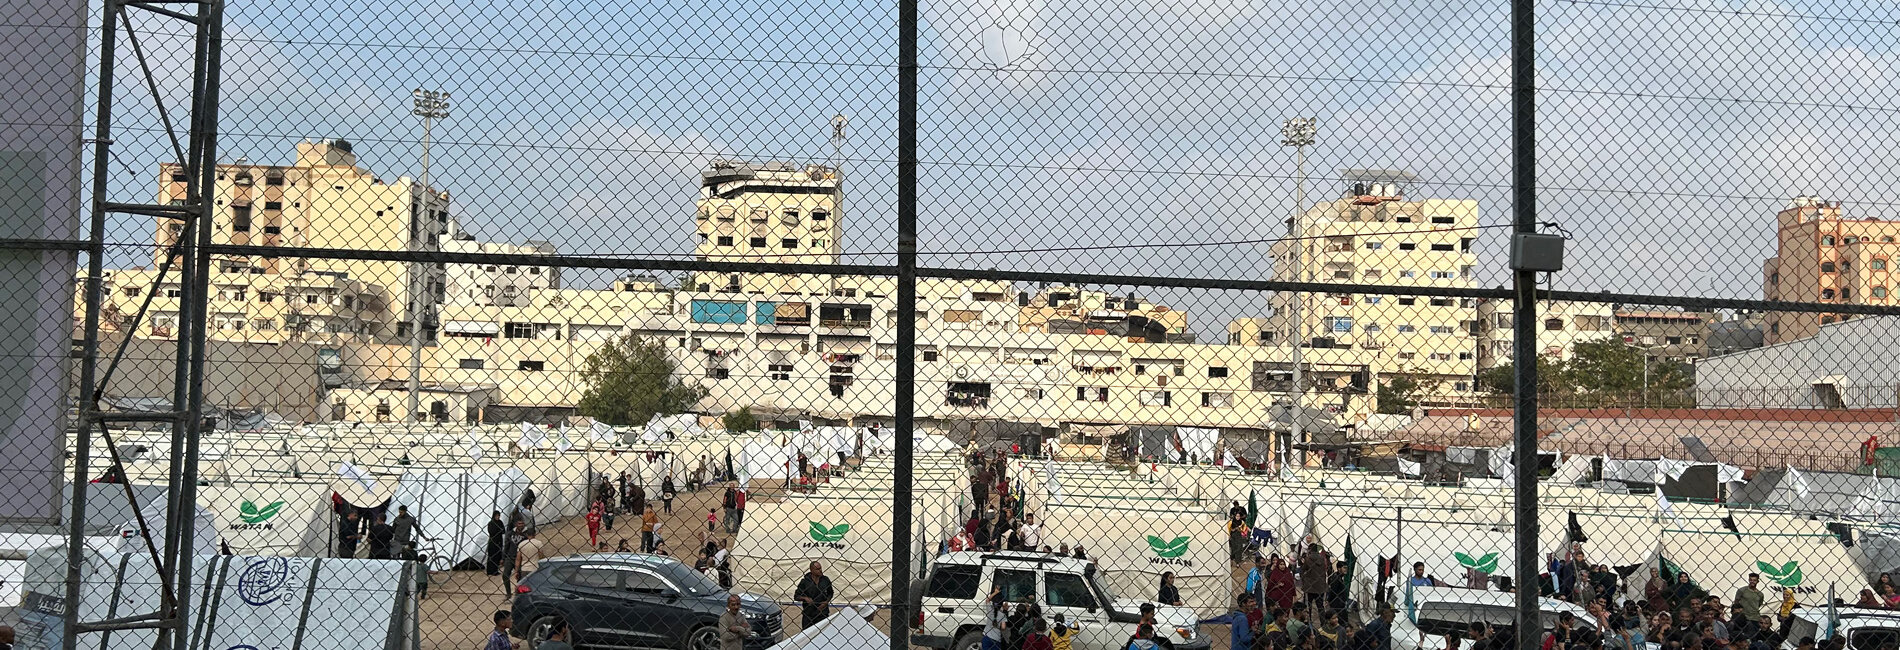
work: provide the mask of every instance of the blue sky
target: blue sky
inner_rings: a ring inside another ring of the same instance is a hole
[[[1485,223],[1509,221],[1507,3],[1228,1],[979,0],[925,3],[920,231],[925,252],[1273,237],[1292,205],[1292,155],[1277,144],[1280,119],[1316,115],[1322,132],[1311,157],[1314,197],[1336,193],[1333,169],[1401,166],[1427,179],[1415,195],[1479,199]],[[461,220],[485,240],[549,239],[572,253],[681,254],[691,251],[689,208],[698,170],[712,157],[829,158],[825,122],[836,112],[851,116],[847,249],[873,253],[894,249],[895,15],[893,3],[579,1],[539,4],[427,2],[235,2],[229,11],[223,157],[282,162],[299,138],[350,138],[366,165],[387,178],[416,172],[419,125],[407,112],[409,88],[430,84],[455,93],[454,116],[438,127],[436,183],[453,191]],[[1772,252],[1772,214],[1797,192],[1846,201],[1851,215],[1894,216],[1895,43],[1893,3],[1647,0],[1540,3],[1542,214],[1575,236],[1560,288],[1759,298],[1759,261]],[[1256,278],[1268,270],[1263,246],[926,257],[927,265]],[[151,192],[154,165],[165,157],[154,133],[124,133],[114,191],[133,197]],[[1195,328],[1209,334],[1265,297],[1152,292],[1162,299],[1210,306]],[[161,65],[160,76],[183,79],[182,39],[147,35],[147,44],[181,62]],[[1487,231],[1479,241],[1490,283],[1500,282],[1501,231]],[[120,102],[148,101],[128,90]]]

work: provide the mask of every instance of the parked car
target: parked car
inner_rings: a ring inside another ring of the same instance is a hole
[[[665,556],[642,554],[600,554],[546,559],[517,586],[512,608],[514,623],[510,634],[526,640],[530,650],[546,639],[556,622],[565,622],[570,630],[569,642],[578,648],[639,648],[681,650],[719,650],[718,618],[725,612],[728,591],[678,560]],[[783,638],[782,612],[774,602],[748,594],[741,594],[741,609],[755,633],[746,643],[746,648],[767,648]]]
[[[977,650],[986,616],[985,598],[997,588],[1009,603],[1037,603],[1047,618],[1059,613],[1079,630],[1073,642],[1074,650],[1124,650],[1139,624],[1141,600],[1119,598],[1102,584],[1092,561],[1042,553],[961,551],[942,554],[933,563],[927,577],[912,589],[916,614],[911,622],[913,644],[938,650]],[[1210,647],[1209,639],[1198,631],[1197,617],[1190,608],[1156,604],[1156,645],[1177,650],[1196,650]]]
[[[1900,611],[1844,606],[1836,608],[1837,632],[1845,637],[1850,650],[1876,650],[1900,643]],[[1828,612],[1826,607],[1807,607],[1794,610],[1788,626],[1787,640],[1782,647],[1792,650],[1802,637],[1825,638],[1828,625]]]

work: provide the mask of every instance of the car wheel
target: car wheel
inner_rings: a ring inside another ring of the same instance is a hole
[[[719,632],[712,626],[703,626],[693,630],[687,637],[686,650],[719,650],[720,646]]]
[[[542,643],[548,640],[556,626],[560,621],[560,617],[553,615],[548,615],[536,619],[530,626],[525,640],[528,650],[534,650]],[[570,644],[572,634],[570,628]]]
[[[982,637],[980,632],[976,631],[970,631],[956,638],[952,645],[950,650],[980,650]]]

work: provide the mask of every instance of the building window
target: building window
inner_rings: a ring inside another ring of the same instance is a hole
[[[1822,236],[1822,246],[1835,246],[1835,237],[1831,236]]]
[[[1431,353],[1428,358],[1432,361],[1448,361],[1452,359],[1450,353]]]
[[[728,247],[733,245],[733,236],[718,236],[716,240],[716,245],[724,247]]]
[[[1450,271],[1430,271],[1430,277],[1434,279],[1452,279],[1454,276],[1454,272]]]
[[[1201,406],[1205,408],[1230,408],[1232,405],[1232,394],[1225,392],[1203,392],[1200,394]]]
[[[1367,304],[1372,304],[1374,305],[1383,303],[1383,296],[1366,296],[1361,299]]]
[[[1434,224],[1450,224],[1454,223],[1454,218],[1449,216],[1435,216],[1430,218],[1430,222]]]
[[[1416,278],[1416,270],[1403,270],[1399,272],[1399,277],[1409,279]]]
[[[1470,390],[1470,386],[1469,382],[1454,382],[1454,390],[1458,392],[1466,392]]]
[[[749,246],[756,248],[763,248],[767,246],[767,237],[751,237],[749,240]]]
[[[1369,250],[1379,250],[1383,249],[1383,242],[1373,241],[1367,241],[1364,247]]]
[[[783,238],[781,241],[782,248],[787,249],[794,249],[798,247],[799,239],[795,238]]]
[[[1104,387],[1076,387],[1075,397],[1076,401],[1091,402],[1108,402],[1108,388]]]
[[[1682,337],[1678,336],[1668,336],[1664,338],[1665,345],[1681,345],[1682,341]]]
[[[518,370],[534,372],[538,372],[544,370],[544,362],[537,360],[521,360],[518,364]]]
[[[1401,297],[1397,299],[1398,305],[1405,306],[1411,306],[1416,304],[1416,298],[1412,297]]]
[[[1778,321],[1777,323],[1771,323],[1769,328],[1771,334],[1777,334],[1778,336],[1780,330]]]
[[[1022,388],[1019,393],[1021,398],[1025,400],[1034,401],[1043,399],[1046,394],[1044,389],[1038,388]]]
[[[1822,299],[1827,300],[1832,300],[1835,296],[1835,291],[1832,289],[1824,289],[1821,293]]]
[[[1454,245],[1449,243],[1443,243],[1439,244],[1431,244],[1431,251],[1450,252],[1454,250]]]
[[[829,215],[828,211],[822,210],[813,210],[810,214],[810,219],[813,221],[826,221]]]
[[[1415,333],[1416,329],[1414,325],[1406,324],[1398,325],[1398,333]]]
[[[1430,306],[1441,307],[1449,307],[1453,305],[1453,299],[1449,298],[1431,298],[1427,300]]]
[[[1412,242],[1400,242],[1399,245],[1399,250],[1409,251],[1416,250],[1416,243]]]
[[[1150,390],[1148,391],[1140,391],[1138,395],[1138,401],[1141,405],[1148,406],[1157,406],[1162,407],[1171,406],[1171,392],[1164,390]]]
[[[1821,324],[1828,324],[1832,323],[1836,320],[1833,316],[1829,315],[1830,316],[1821,316]]]
[[[1832,262],[1822,262],[1820,265],[1820,271],[1824,273],[1836,273],[1836,265]]]
[[[1876,286],[1871,288],[1871,295],[1875,298],[1887,298],[1887,289],[1883,286]]]
[[[1888,259],[1883,258],[1874,258],[1871,262],[1870,270],[1887,270]]]
[[[1437,335],[1448,335],[1453,333],[1453,328],[1450,326],[1434,325],[1436,326],[1429,326],[1430,333]]]
[[[249,232],[251,229],[251,207],[248,205],[233,206],[232,211],[233,215],[232,228],[233,232]]]
[[[485,368],[485,360],[481,359],[472,359],[466,358],[459,360],[458,365],[459,369],[469,369],[478,370]]]
[[[1400,360],[1411,360],[1415,359],[1416,355],[1415,351],[1401,351],[1395,356]]]
[[[793,368],[792,364],[786,363],[773,363],[768,365],[768,372],[772,381],[789,381]]]
[[[1458,359],[1462,361],[1468,361],[1473,359],[1474,357],[1473,353],[1469,352],[1459,352],[1458,355]]]
[[[812,239],[811,242],[811,247],[816,248],[823,248],[827,245],[825,239]]]
[[[1208,378],[1224,378],[1229,376],[1228,368],[1223,366],[1209,366],[1206,370]]]

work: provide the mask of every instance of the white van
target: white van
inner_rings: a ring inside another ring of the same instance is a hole
[[[1900,645],[1900,611],[1854,607],[1837,607],[1836,611],[1839,621],[1837,632],[1845,636],[1850,650],[1878,650],[1889,644]],[[1827,626],[1828,612],[1826,607],[1808,607],[1795,609],[1788,630],[1788,636],[1782,648],[1794,650],[1802,637],[1820,638]]]
[[[1412,606],[1406,604],[1405,587],[1394,588],[1392,607],[1395,613],[1391,635],[1392,650],[1445,650],[1447,633],[1465,633],[1472,621],[1483,622],[1495,628],[1516,626],[1516,594],[1503,592],[1455,587],[1412,587]],[[1595,621],[1584,608],[1567,602],[1548,598],[1540,598],[1541,622],[1546,630],[1554,628],[1561,613],[1571,613],[1580,629],[1596,629]]]
[[[939,650],[977,650],[987,613],[985,598],[998,588],[1007,603],[1038,603],[1046,617],[1060,614],[1079,631],[1073,642],[1074,650],[1123,650],[1140,622],[1139,608],[1143,601],[1118,598],[1097,579],[1093,561],[1042,553],[961,551],[943,554],[934,561],[927,577],[912,588],[917,615],[912,622],[912,644]],[[1211,643],[1199,630],[1195,613],[1187,607],[1156,605],[1156,644],[1165,650],[1205,650]]]

